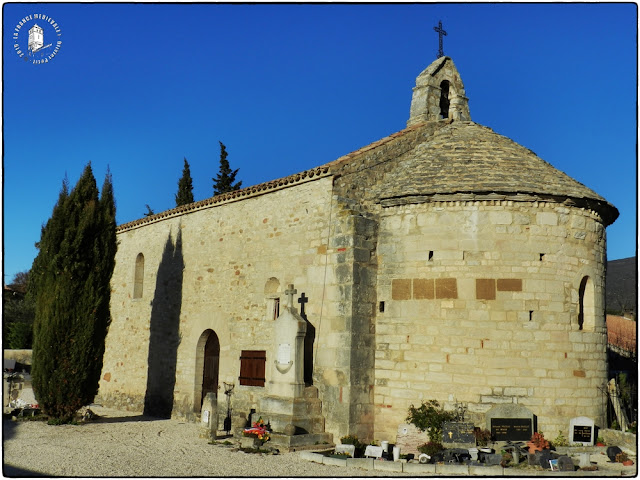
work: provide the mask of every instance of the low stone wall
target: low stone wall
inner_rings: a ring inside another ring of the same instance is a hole
[[[32,364],[32,349],[26,349],[14,350],[5,349],[3,352],[3,360],[16,360],[16,370],[20,370],[25,367],[29,372]]]
[[[617,446],[622,449],[631,450],[633,453],[637,452],[637,435],[632,433],[623,432],[618,430],[608,429],[603,429],[598,431],[598,435],[603,438],[606,445],[613,446]]]

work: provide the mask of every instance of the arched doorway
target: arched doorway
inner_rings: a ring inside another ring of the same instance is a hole
[[[219,363],[220,355],[220,343],[217,335],[213,330],[209,329],[203,332],[198,342],[196,360],[196,396],[194,400],[197,402],[195,406],[198,413],[201,409],[202,403],[207,393],[212,393],[217,394],[218,386]]]

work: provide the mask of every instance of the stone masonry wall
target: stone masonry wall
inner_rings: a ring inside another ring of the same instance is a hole
[[[331,178],[325,178],[264,195],[193,212],[119,233],[119,245],[112,285],[112,324],[108,333],[99,397],[104,404],[142,412],[153,358],[174,356],[176,361],[175,382],[173,389],[173,416],[195,418],[200,409],[198,392],[202,381],[202,373],[196,366],[203,333],[210,328],[217,334],[220,344],[219,384],[236,384],[231,399],[235,427],[243,425],[250,408],[256,408],[264,387],[238,385],[241,350],[266,350],[268,363],[274,360],[273,315],[274,296],[285,302],[284,289],[292,282],[298,291],[296,299],[304,292],[308,300],[305,308],[308,319],[316,327],[314,381],[337,391],[349,384],[349,378],[338,375],[335,368],[338,351],[348,346],[341,303],[342,287],[336,279],[334,265],[343,247],[330,243]],[[155,316],[162,324],[180,323],[175,340],[157,344],[158,352],[149,352]],[[144,256],[144,281],[142,298],[133,299],[136,258],[141,252]],[[327,411],[327,428],[335,428],[332,417],[348,416],[348,404],[338,402]],[[219,420],[221,425],[226,409],[226,398],[221,387],[218,392]],[[159,303],[172,311],[172,315],[154,314],[154,306]]]
[[[378,303],[384,302],[384,312],[378,312],[376,322],[375,438],[394,440],[399,424],[404,423],[409,404],[419,405],[422,400],[437,399],[451,410],[455,401],[468,403],[467,419],[484,428],[484,415],[494,404],[517,403],[530,409],[538,418],[538,428],[545,432],[566,431],[570,418],[582,415],[594,418],[598,425],[604,424],[605,404],[598,389],[606,380],[606,339],[603,298],[605,250],[605,233],[600,218],[591,211],[548,203],[497,201],[461,201],[414,204],[385,208],[381,213],[378,250]]]

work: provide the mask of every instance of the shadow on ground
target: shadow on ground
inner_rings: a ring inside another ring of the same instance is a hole
[[[43,473],[25,469],[6,464],[3,464],[3,476],[8,478],[25,477],[50,477],[50,475]]]
[[[101,417],[95,418],[89,421],[89,423],[106,423],[104,424],[113,423],[139,422],[144,422],[166,420],[165,418],[156,417],[142,414],[142,415],[127,416],[117,417]]]

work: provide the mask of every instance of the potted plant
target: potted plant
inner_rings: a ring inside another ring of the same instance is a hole
[[[341,445],[353,445],[354,449],[353,450],[353,457],[362,457],[364,452],[365,446],[362,442],[360,442],[357,436],[351,434],[340,438]]]
[[[529,442],[527,442],[527,446],[529,450],[529,453],[534,453],[537,451],[541,451],[545,449],[549,449],[550,445],[548,441],[544,438],[543,432],[534,432]]]

